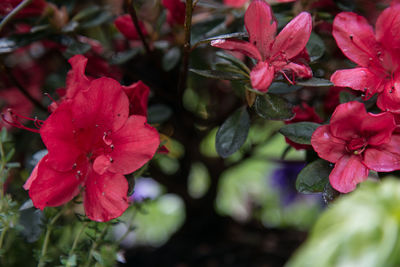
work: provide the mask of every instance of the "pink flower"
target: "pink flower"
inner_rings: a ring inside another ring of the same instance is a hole
[[[167,10],[167,22],[171,25],[183,25],[185,20],[186,4],[180,0],[162,0],[162,3]]]
[[[139,40],[139,34],[137,31],[129,14],[124,14],[126,15],[119,16],[114,22],[115,25],[120,32],[129,40]],[[139,21],[139,25],[141,30],[144,35],[148,34],[143,22]]]
[[[71,200],[82,190],[86,215],[92,220],[101,221],[107,221],[121,215],[128,206],[127,196],[128,184],[124,176],[138,169],[153,157],[160,143],[157,131],[147,124],[144,116],[135,115],[129,116],[129,99],[119,83],[109,78],[101,78],[90,81],[88,87],[77,91],[73,99],[65,99],[43,124],[40,130],[41,137],[48,150],[48,154],[38,163],[24,187],[29,190],[29,194],[35,206],[41,209],[48,206],[59,206]],[[82,87],[87,86],[87,81],[83,80]]]
[[[309,66],[299,63],[294,62],[293,59],[304,50],[310,36],[312,28],[312,20],[309,13],[303,12],[296,17],[275,37],[277,28],[277,23],[268,4],[261,0],[255,0],[249,6],[245,14],[245,24],[249,37],[249,42],[241,40],[229,39],[221,39],[212,41],[210,45],[224,49],[237,51],[242,53],[257,60],[257,65],[253,67],[250,76],[251,83],[253,88],[261,92],[266,92],[278,72],[286,76],[285,72],[290,72],[294,75],[304,78],[309,78],[313,75]]]
[[[234,7],[235,8],[239,8],[245,5],[248,1],[249,0],[224,0],[224,4],[228,6]]]
[[[377,20],[375,30],[370,26],[365,18],[351,12],[343,12],[336,16],[333,25],[333,35],[339,47],[348,58],[360,66],[356,68],[336,71],[332,76],[331,80],[336,86],[347,87],[364,92],[367,98],[378,93],[377,106],[384,111],[400,112],[400,34],[400,5],[393,5],[383,11]]]
[[[287,121],[285,121],[285,124],[289,124],[299,122],[313,122],[320,123],[323,121],[315,111],[313,107],[311,107],[306,103],[304,102],[300,105],[296,106],[293,108],[293,112],[295,115],[291,120]],[[291,146],[297,150],[304,149],[311,149],[311,145],[305,145],[296,143],[290,140],[289,138],[285,137],[285,141]]]
[[[329,177],[332,187],[343,193],[347,193],[354,190],[357,184],[367,179],[369,170],[381,172],[388,172],[400,169],[400,135],[393,134],[396,127],[395,121],[393,116],[390,112],[385,112],[378,114],[367,113],[363,104],[355,101],[353,101],[338,106],[332,116],[329,125],[319,126],[312,136],[311,143],[314,149],[322,159],[336,164]]]

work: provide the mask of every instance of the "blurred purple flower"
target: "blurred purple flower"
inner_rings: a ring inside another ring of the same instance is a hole
[[[135,182],[134,193],[129,197],[129,201],[132,202],[140,202],[144,200],[145,199],[154,199],[159,196],[160,196],[162,189],[161,191],[161,186],[154,180],[150,178],[138,177],[140,178],[136,178]]]

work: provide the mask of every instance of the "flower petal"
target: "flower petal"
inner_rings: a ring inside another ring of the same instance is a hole
[[[128,119],[125,125],[118,131],[112,134],[111,139],[114,147],[112,151],[109,155],[112,159],[112,163],[108,170],[115,173],[128,174],[136,170],[141,167],[153,157],[160,143],[158,132],[152,127],[146,124],[146,118],[142,116],[131,115]]]
[[[346,151],[345,147],[346,143],[345,141],[335,137],[331,134],[329,125],[322,125],[316,129],[312,135],[311,141],[311,145],[321,158],[333,163],[335,163],[343,156]]]
[[[254,89],[265,93],[268,89],[272,82],[275,74],[274,67],[267,62],[262,62],[261,60],[251,71],[250,76],[251,84]]]
[[[128,183],[125,177],[121,174],[114,174],[107,172],[102,175],[100,175],[93,171],[91,171],[88,176],[87,180],[85,184],[84,201],[85,212],[89,219],[96,221],[104,222],[119,217],[128,207],[127,192],[128,194]]]
[[[363,17],[351,12],[342,12],[335,17],[333,24],[333,35],[339,47],[348,58],[359,65],[364,67],[368,67],[371,61],[377,62],[379,65],[379,60],[377,55],[379,46],[375,38],[373,28],[368,24],[367,20]]]
[[[393,135],[391,139],[390,143],[385,144],[378,147],[368,147],[364,152],[363,157],[364,155],[363,161],[366,166],[370,169],[380,172],[388,172],[400,169],[400,135]]]
[[[400,79],[397,79],[397,80],[393,85],[391,81],[387,81],[384,85],[384,91],[380,94],[379,95],[377,100],[377,104],[380,109],[384,111],[388,111],[396,113],[400,113]]]
[[[92,81],[88,90],[84,92],[80,92],[75,98],[72,104],[72,109],[73,117],[75,120],[74,125],[78,128],[87,128],[92,129],[96,127],[97,131],[101,133],[109,131],[116,131],[124,125],[128,117],[129,111],[129,100],[119,83],[111,78],[100,78]]]
[[[355,90],[358,90],[366,93],[371,96],[382,91],[383,89],[383,80],[378,76],[372,72],[367,68],[354,68],[352,69],[337,70],[331,77],[331,81],[335,86],[344,87],[349,87]]]
[[[349,140],[353,138],[360,137],[362,136],[361,129],[361,122],[368,116],[363,103],[355,101],[345,103],[338,106],[335,110],[331,118],[330,123],[330,130],[333,136],[340,138],[344,140]]]
[[[43,141],[48,150],[48,157],[49,165],[56,170],[61,171],[66,171],[71,170],[81,154],[83,150],[76,141],[74,133],[76,128],[73,124],[73,120],[70,102],[64,101],[48,118],[44,123],[40,129],[40,133]]]
[[[342,193],[347,193],[353,191],[356,187],[357,184],[361,182],[366,180],[368,176],[368,169],[362,162],[360,156],[350,155],[345,155],[337,161],[334,168],[329,176],[330,182],[333,188]]]
[[[291,62],[289,63],[284,65],[281,69],[283,71],[288,71],[293,72],[293,73],[296,77],[305,78],[311,78],[313,74],[311,68],[308,66],[303,64],[293,63],[295,62]]]
[[[284,28],[278,35],[275,40],[272,47],[271,56],[276,57],[274,56],[282,53],[283,59],[290,59],[294,57],[300,53],[305,47],[308,41],[311,34],[312,26],[312,19],[310,14],[306,12],[302,12],[287,24]]]
[[[66,97],[71,98],[72,98],[81,90],[87,90],[89,86],[90,82],[90,79],[85,75],[85,71],[88,59],[85,57],[81,55],[74,55],[76,56],[72,57],[67,61],[71,64],[72,69],[68,72],[66,80],[66,86],[67,90],[66,93]]]
[[[78,194],[87,170],[87,165],[78,165],[76,169],[65,172],[61,172],[54,170],[48,161],[46,160],[48,156],[45,156],[40,162],[38,166],[36,178],[31,183],[29,190],[29,195],[33,202],[34,206],[40,209],[50,206],[52,207],[61,205],[73,199]]]
[[[216,39],[218,40],[213,40],[211,43],[212,46],[220,48],[227,50],[240,52],[241,53],[245,55],[260,61],[262,57],[259,51],[255,46],[248,42],[242,40],[230,39]]]
[[[358,122],[361,124],[360,128],[363,135],[367,137],[369,145],[378,146],[387,143],[391,140],[392,134],[396,126],[395,122],[394,117],[391,113],[387,112],[382,112],[384,113],[376,114],[368,113],[366,117],[362,121]]]
[[[127,95],[129,99],[130,105],[130,109],[129,114],[132,115],[140,115],[147,116],[147,107],[148,97],[150,92],[150,88],[145,84],[141,81],[137,81],[139,82],[134,83],[129,86],[122,86],[123,89]]]
[[[125,37],[126,38],[130,40],[137,40],[139,39],[139,35],[133,23],[130,15],[128,14],[124,14],[126,15],[119,16],[114,22],[114,23],[116,27]],[[144,35],[147,35],[147,32],[143,22],[139,21],[139,26],[141,30]]]
[[[389,50],[394,49],[400,49],[400,35],[398,34],[400,31],[400,5],[393,5],[382,12],[378,18],[376,24],[376,37],[378,41],[382,43],[382,45],[389,49]]]
[[[249,34],[249,39],[252,44],[257,47],[263,57],[264,61],[268,55],[276,33],[277,23],[274,17],[271,9],[269,5],[265,2],[261,0],[253,0],[246,11],[244,19],[246,29]]]

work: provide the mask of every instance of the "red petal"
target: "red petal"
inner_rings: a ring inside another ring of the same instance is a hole
[[[400,169],[400,135],[393,135],[391,139],[390,143],[377,147],[368,147],[365,151],[363,155],[364,157],[363,161],[366,166],[370,169],[380,172],[388,172],[398,170]]]
[[[302,12],[287,24],[283,30],[279,33],[275,40],[272,47],[271,56],[274,57],[280,53],[286,59],[290,59],[294,57],[300,53],[305,47],[309,39],[311,33],[312,27],[312,19],[310,14],[306,12]]]
[[[112,159],[112,163],[108,170],[111,172],[117,173],[128,174],[136,170],[141,167],[152,158],[157,150],[160,143],[158,132],[152,127],[146,124],[146,118],[142,116],[131,115],[122,129],[112,134],[111,138],[113,143],[114,149],[109,155]]]
[[[293,73],[296,77],[305,78],[311,78],[312,76],[312,71],[310,67],[306,65],[289,62],[291,63],[286,64],[282,67],[281,68],[282,71],[288,71],[293,72]],[[274,66],[276,65],[274,64],[273,64]]]
[[[51,167],[59,171],[67,171],[72,169],[74,165],[78,161],[78,157],[83,153],[83,150],[76,141],[74,133],[75,129],[73,122],[72,112],[70,102],[66,102],[64,101],[48,118],[41,127],[40,132],[43,141],[49,151],[48,160]]]
[[[150,92],[150,88],[145,84],[141,81],[139,81],[129,86],[122,86],[123,89],[127,95],[129,99],[130,105],[130,109],[129,114],[132,115],[140,115],[147,116],[147,109],[148,97]]]
[[[387,81],[384,85],[384,91],[380,94],[379,95],[377,100],[377,104],[380,109],[384,111],[388,111],[398,113],[400,112],[400,77],[399,77],[396,82],[392,83],[391,81]]]
[[[377,55],[378,49],[378,44],[376,41],[373,29],[368,23],[366,19],[363,17],[351,12],[342,12],[335,17],[333,24],[333,35],[339,47],[342,51],[349,59],[363,67],[368,67],[372,61],[379,63]]]
[[[238,8],[242,7],[245,3],[247,3],[248,0],[224,0],[224,4],[232,7]]]
[[[255,46],[248,42],[242,40],[228,39],[219,39],[211,42],[211,45],[215,47],[221,48],[227,50],[236,51],[255,59],[259,61],[261,60],[261,55],[259,51]]]
[[[335,110],[331,118],[330,125],[330,130],[333,136],[340,138],[344,140],[349,140],[355,137],[361,137],[361,122],[368,116],[363,103],[355,101],[345,103],[338,106]]]
[[[369,113],[363,120],[359,122],[361,124],[360,128],[363,135],[367,137],[369,145],[378,146],[387,143],[391,140],[392,133],[396,127],[394,116],[388,112],[383,112],[385,113],[375,114]]]
[[[270,7],[267,3],[261,0],[253,0],[246,11],[244,19],[245,21],[245,26],[249,35],[249,39],[252,44],[257,47],[264,59],[267,57],[271,48],[271,45],[275,37],[276,32],[277,24]]]
[[[400,35],[398,34],[400,31],[400,5],[393,5],[382,12],[378,18],[376,24],[376,37],[379,42],[384,46],[390,50],[393,49],[400,49]]]
[[[265,62],[260,61],[251,71],[250,76],[251,83],[253,88],[261,92],[267,92],[268,89],[272,82],[274,78],[275,71],[273,66],[266,62]]]
[[[331,77],[332,82],[335,86],[344,87],[349,87],[355,90],[363,91],[372,96],[373,94],[381,92],[383,89],[382,82],[383,82],[382,78],[381,78],[372,72],[367,68],[355,68],[351,69],[337,70]]]
[[[37,176],[38,168],[39,164],[46,159],[47,159],[47,156],[44,156],[38,163],[34,168],[31,173],[29,177],[23,186],[23,187],[25,190],[29,190],[31,185],[34,180],[36,180]]]
[[[114,22],[114,23],[117,28],[125,37],[126,38],[130,40],[137,40],[139,39],[139,35],[133,23],[130,15],[128,14],[124,14],[126,15],[119,16]],[[144,25],[140,20],[139,22],[139,26],[141,30],[144,35],[148,35],[146,29]]]
[[[346,142],[345,141],[335,137],[331,134],[329,125],[324,125],[317,128],[314,132],[311,139],[311,145],[321,158],[333,163],[337,162],[346,152],[345,146]]]
[[[366,180],[368,176],[368,169],[361,161],[360,156],[349,155],[345,155],[337,161],[334,168],[329,176],[330,182],[333,188],[342,193],[347,193],[353,191],[356,187],[357,184],[361,182]]]
[[[128,117],[129,111],[129,100],[119,83],[111,78],[100,78],[91,82],[89,89],[85,92],[82,92],[76,96],[72,104],[73,117],[75,120],[74,124],[78,128],[84,128],[95,129],[101,134],[105,131],[116,131],[124,125]]]
[[[111,220],[120,216],[128,207],[127,195],[128,189],[128,183],[125,177],[120,174],[114,174],[107,172],[102,175],[100,175],[93,171],[91,171],[85,184],[84,202],[85,212],[89,219],[102,222]]]
[[[87,58],[81,55],[76,55],[68,60],[68,61],[72,67],[72,69],[68,72],[66,80],[66,95],[68,98],[72,98],[81,90],[87,90],[89,86],[90,82],[90,79],[85,75],[85,71],[87,63]]]
[[[79,187],[82,183],[88,167],[84,165],[80,166],[78,165],[76,169],[66,172],[61,172],[54,170],[46,159],[47,155],[40,161],[37,172],[37,177],[32,182],[29,189],[29,194],[35,207],[42,209],[45,207],[52,206],[52,207],[61,205],[73,199],[78,194],[80,189]],[[77,175],[79,170],[82,175]]]

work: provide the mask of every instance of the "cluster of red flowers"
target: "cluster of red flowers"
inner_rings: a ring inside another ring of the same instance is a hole
[[[110,78],[93,79],[84,75],[87,59],[82,56],[74,56],[70,61],[72,68],[67,77],[67,86],[65,95],[60,102],[52,105],[53,112],[43,123],[39,131],[48,153],[37,165],[25,185],[35,206],[41,209],[48,206],[59,206],[69,201],[83,191],[84,205],[86,214],[90,219],[98,221],[106,221],[120,216],[128,206],[127,194],[128,188],[128,183],[124,175],[134,172],[152,158],[159,146],[159,136],[157,131],[146,123],[147,96],[150,90],[141,81],[128,87],[122,86],[116,81]]]

